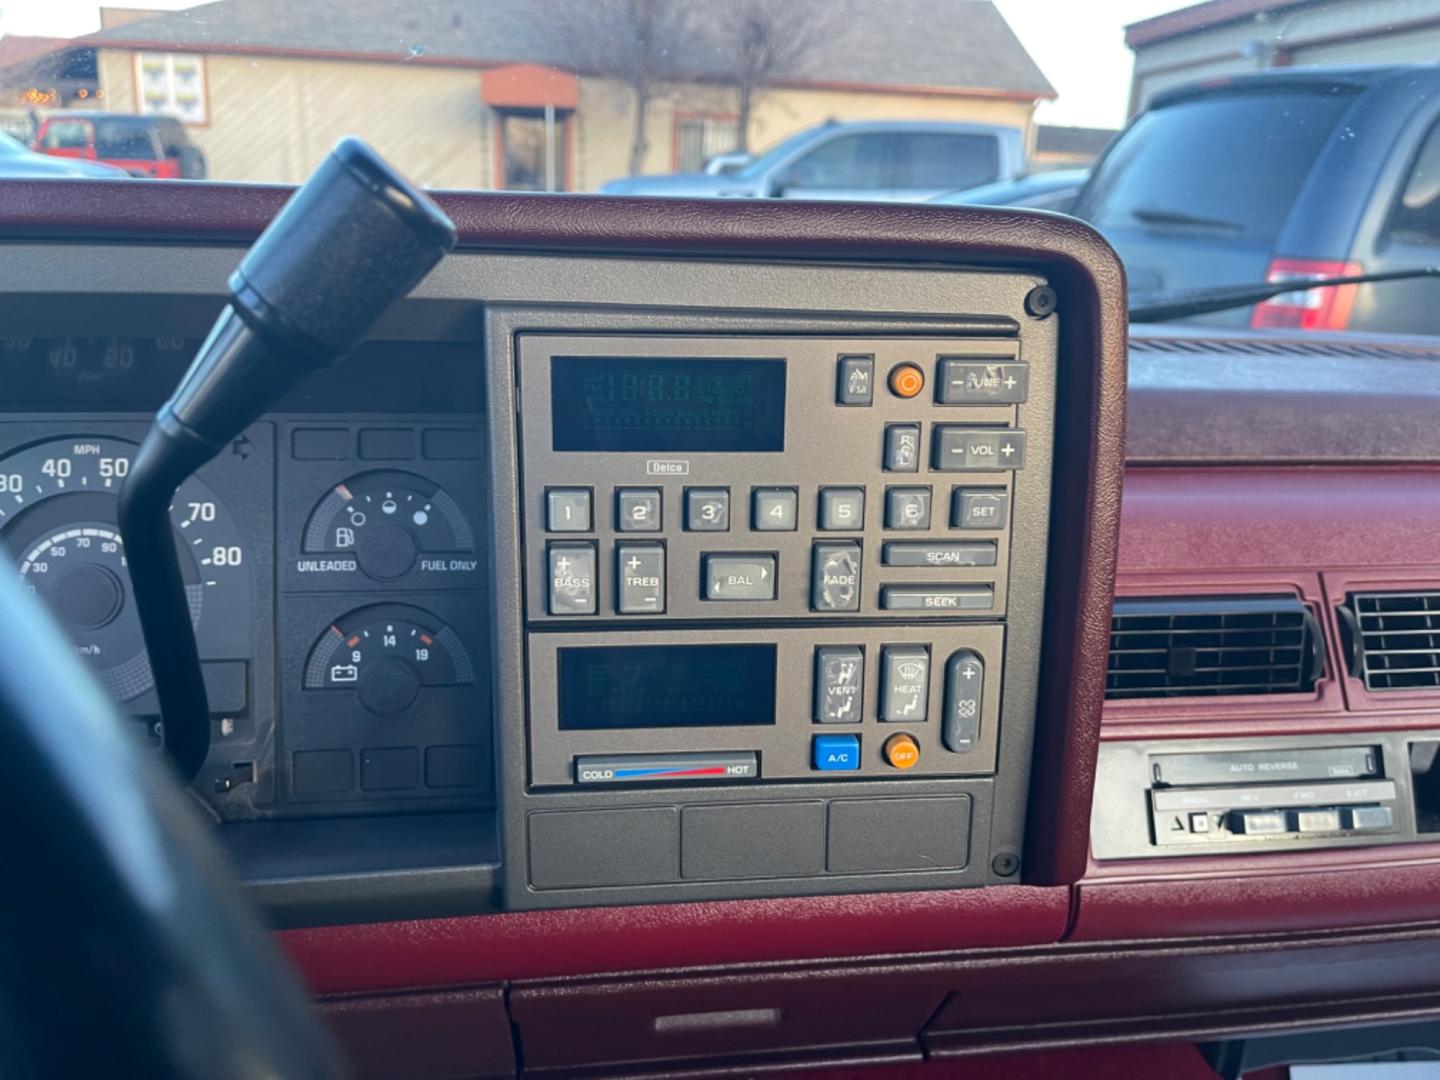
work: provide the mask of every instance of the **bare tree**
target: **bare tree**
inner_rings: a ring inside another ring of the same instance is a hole
[[[629,174],[640,173],[648,147],[646,128],[649,105],[660,85],[677,77],[676,56],[687,49],[693,36],[698,5],[694,0],[585,0],[557,4],[559,18],[552,22],[571,63],[587,72],[616,79],[627,85],[634,99],[634,124],[629,157]]]
[[[848,19],[849,0],[716,0],[706,17],[707,35],[714,43],[716,54],[737,94],[737,150],[748,153],[750,119],[759,96],[779,78],[803,76],[821,50],[843,29]]]

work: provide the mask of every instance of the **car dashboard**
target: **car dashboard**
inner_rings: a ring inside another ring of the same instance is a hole
[[[1132,1038],[1201,1038],[1424,1013],[1433,1006],[1440,875],[1436,634],[1434,348],[1419,339],[1297,339],[1125,327],[1123,277],[1111,251],[1076,221],[996,211],[923,207],[700,204],[454,195],[463,243],[351,358],[313,375],[181,487],[171,511],[212,710],[210,756],[190,791],[348,1045],[376,1076],[530,1072],[915,1059]],[[286,195],[280,190],[82,185],[62,221],[37,185],[18,185],[0,272],[0,542],[141,738],[154,740],[158,711],[127,585],[113,502],[136,445],[224,303],[225,277]],[[419,1014],[440,1035],[423,1053],[392,1038]]]

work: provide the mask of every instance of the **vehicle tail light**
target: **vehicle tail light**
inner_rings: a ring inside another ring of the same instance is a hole
[[[1256,328],[1282,328],[1306,330],[1344,330],[1348,324],[1358,285],[1343,285],[1282,294],[1256,305],[1252,314],[1251,325]],[[1271,260],[1266,281],[1280,282],[1292,279],[1357,275],[1365,271],[1361,263],[1336,260],[1276,258]]]

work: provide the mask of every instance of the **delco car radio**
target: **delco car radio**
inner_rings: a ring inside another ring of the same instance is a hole
[[[527,621],[536,630],[529,647],[531,786],[710,784],[736,786],[788,781],[983,775],[994,771],[1011,586],[1011,536],[1018,522],[1043,533],[1051,371],[1022,357],[1015,338],[602,338],[521,334]]]
[[[878,873],[899,889],[995,881],[990,855],[1002,745],[1023,761],[1032,736],[1049,529],[1056,389],[1055,318],[1024,317],[1021,302],[1035,279],[1003,279],[1014,314],[977,319],[956,333],[778,334],[577,333],[539,328],[518,316],[510,340],[515,366],[526,709],[523,797],[524,903],[539,905],[666,897],[853,890]],[[1018,816],[1004,826],[1006,850],[1019,849]]]

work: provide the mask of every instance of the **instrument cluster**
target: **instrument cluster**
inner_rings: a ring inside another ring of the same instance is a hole
[[[196,787],[224,820],[298,816],[468,807],[493,801],[484,574],[483,379],[477,351],[460,344],[380,342],[367,345],[338,373],[322,371],[180,487],[170,514],[211,705],[212,751]],[[138,732],[157,738],[158,709],[117,523],[117,498],[152,413],[184,370],[199,343],[186,338],[71,338],[0,340],[0,383],[8,388],[0,410],[0,545],[25,587],[43,601],[72,645]]]

